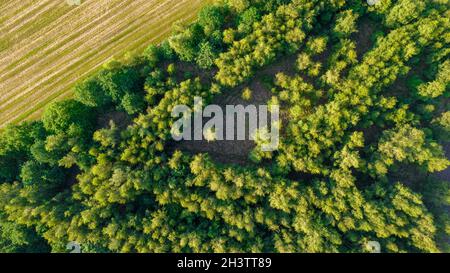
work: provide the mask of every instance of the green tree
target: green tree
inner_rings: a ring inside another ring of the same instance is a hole
[[[350,36],[353,33],[357,31],[356,23],[359,16],[359,15],[352,10],[348,10],[338,14],[336,22],[336,24],[333,30],[339,38],[346,37]]]
[[[102,88],[98,80],[94,78],[90,78],[75,87],[74,94],[76,100],[90,107],[103,107],[111,102],[111,98]]]
[[[125,110],[128,114],[132,115],[137,113],[142,112],[143,109],[145,105],[145,103],[143,99],[143,96],[139,94],[130,93],[126,93],[122,99],[121,104],[121,105]]]
[[[53,184],[58,184],[64,182],[64,173],[57,167],[50,167],[47,165],[39,163],[35,161],[27,161],[21,168],[20,177],[23,184],[28,186],[33,185],[39,185],[44,183]]]
[[[93,125],[93,114],[91,108],[77,101],[73,100],[63,100],[65,101],[55,102],[49,105],[44,111],[42,119],[45,129],[51,132],[56,133],[67,133],[71,127],[75,126],[81,130],[88,130],[92,129]]]
[[[206,69],[211,67],[214,64],[215,56],[212,46],[207,42],[200,44],[200,50],[197,57],[196,61],[198,65],[202,68]]]
[[[45,131],[41,122],[25,122],[19,125],[8,125],[0,134],[0,183],[5,182],[10,182],[18,178],[20,165],[30,158],[30,148],[34,143],[36,141],[45,137]]]

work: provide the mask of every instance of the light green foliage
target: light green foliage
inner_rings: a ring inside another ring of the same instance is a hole
[[[336,24],[334,28],[334,32],[339,36],[337,37],[347,37],[358,30],[356,24],[359,16],[358,14],[351,10],[346,10],[348,11],[341,12],[337,17]]]
[[[375,156],[380,158],[374,163],[377,174],[384,175],[389,166],[397,162],[405,162],[416,163],[425,166],[429,172],[443,171],[450,166],[450,161],[446,159],[441,148],[438,144],[427,140],[424,132],[408,125],[407,125],[400,128],[386,131],[378,147],[379,154]]]
[[[210,44],[206,42],[207,43],[202,43],[200,46],[200,50],[196,60],[196,62],[199,66],[200,67],[206,69],[211,67],[214,63],[215,55],[212,48]]]
[[[425,9],[427,3],[423,1],[407,0],[401,0],[392,7],[386,18],[386,24],[390,27],[397,27],[402,25],[406,25],[415,19],[419,18],[421,14]]]
[[[250,88],[245,88],[242,93],[242,98],[245,100],[250,100],[252,97],[252,92]]]
[[[418,92],[420,96],[427,98],[435,98],[443,95],[444,94],[448,94],[449,87],[450,83],[450,61],[448,60],[439,66],[438,73],[435,80],[431,82],[423,84],[418,87]]]
[[[436,135],[441,139],[444,141],[450,141],[450,111],[446,111],[432,121],[433,129],[437,130],[436,131]]]

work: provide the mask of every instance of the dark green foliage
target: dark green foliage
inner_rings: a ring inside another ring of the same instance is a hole
[[[107,105],[107,104],[111,102],[111,97],[104,91],[99,82],[97,78],[91,78],[76,86],[74,91],[75,99],[87,106],[94,107],[103,107]]]
[[[124,66],[115,67],[116,63],[111,63],[107,69],[101,71],[98,75],[98,79],[101,86],[114,102],[120,101],[123,96],[128,92],[133,92],[140,88],[140,79],[138,71],[132,67],[122,67]]]
[[[32,155],[35,160],[41,163],[46,163],[52,165],[57,165],[58,160],[61,158],[61,154],[56,153],[53,149],[50,153],[46,147],[46,142],[42,140],[38,140],[30,147],[30,151]],[[48,143],[51,144],[50,140]]]
[[[127,92],[123,97],[121,101],[121,105],[125,110],[128,114],[132,115],[142,111],[144,107],[145,103],[144,104],[143,96],[139,94],[131,93]]]
[[[243,33],[249,33],[252,29],[254,23],[259,21],[261,19],[261,15],[256,7],[250,7],[250,8],[246,10],[240,15],[238,23],[238,30]]]
[[[30,253],[49,252],[50,248],[47,244],[45,240],[41,237],[31,228],[27,228],[26,226],[20,225],[6,219],[4,215],[0,213],[0,253]]]
[[[20,125],[8,125],[0,134],[0,182],[10,182],[18,178],[20,165],[30,157],[30,148],[36,140],[44,137],[45,133],[41,122],[27,122]]]
[[[51,184],[55,184],[63,182],[64,177],[62,171],[58,168],[53,168],[49,166],[39,163],[35,161],[31,160],[23,164],[21,168],[20,177],[23,184],[27,186],[34,185],[39,185],[45,183]]]
[[[201,10],[198,15],[198,22],[200,26],[202,26],[207,36],[208,35],[212,33],[217,30],[221,29],[225,23],[225,18],[228,14],[228,10],[222,6],[207,6]]]
[[[174,53],[168,41],[165,41],[158,46],[156,45],[151,45],[145,49],[142,55],[148,62],[149,66],[153,67],[156,66],[159,61],[164,60],[170,60],[174,58]]]
[[[44,126],[46,130],[55,133],[75,133],[80,130],[83,131],[90,131],[93,127],[92,119],[93,113],[91,108],[77,101],[73,100],[66,100],[62,101],[53,103],[46,108],[43,115],[42,120]]]

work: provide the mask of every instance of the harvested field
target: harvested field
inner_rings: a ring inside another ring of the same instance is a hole
[[[83,0],[79,6],[71,6],[64,0],[8,0],[0,2],[0,128],[12,122],[38,117],[45,105],[51,101],[69,96],[74,84],[96,70],[111,57],[119,58],[127,52],[139,52],[152,43],[158,43],[170,34],[172,24],[178,20],[188,21],[195,18],[197,10],[211,1],[197,0]]]

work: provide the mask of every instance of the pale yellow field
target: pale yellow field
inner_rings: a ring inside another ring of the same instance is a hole
[[[172,24],[179,20],[188,21],[194,19],[198,10],[204,5],[213,2],[209,0],[84,0],[80,6],[69,6],[65,0],[0,0],[0,128],[9,123],[38,117],[44,106],[50,101],[69,96],[74,84],[93,72],[109,59],[113,57],[119,58],[127,52],[137,53],[150,44],[159,42],[170,34]]]

